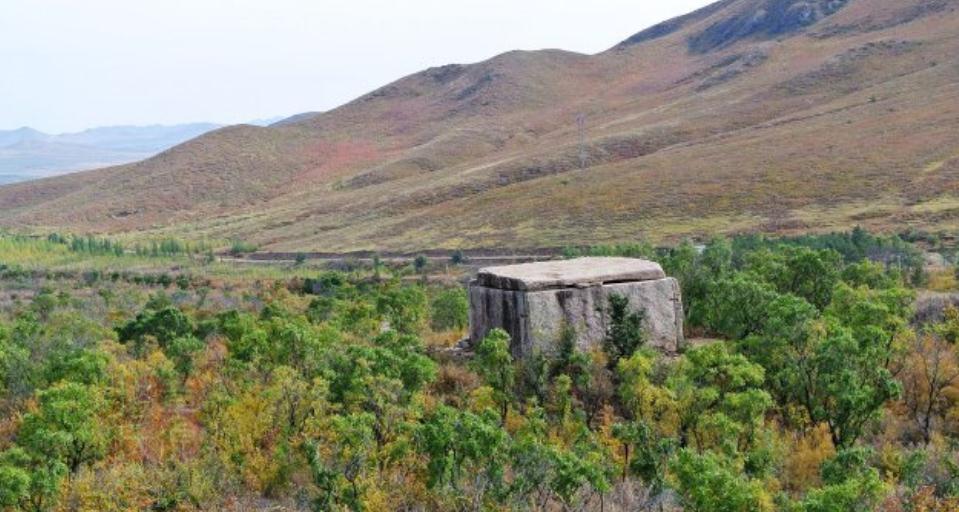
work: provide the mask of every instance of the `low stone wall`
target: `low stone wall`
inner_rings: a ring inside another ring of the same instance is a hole
[[[537,352],[556,353],[565,328],[573,330],[578,348],[585,350],[602,344],[608,325],[607,309],[610,295],[617,294],[628,298],[631,310],[644,310],[648,345],[669,353],[676,353],[683,344],[683,315],[680,287],[674,278],[661,278],[652,280],[598,284],[529,291],[504,289],[485,286],[478,281],[470,285],[470,339],[474,343],[484,338],[489,331],[495,328],[502,328],[511,334],[513,356],[521,358]]]

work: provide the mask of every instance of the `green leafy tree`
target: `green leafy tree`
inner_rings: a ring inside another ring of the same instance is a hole
[[[61,483],[69,471],[67,467],[61,460],[48,457],[42,453],[31,451],[18,447],[13,447],[0,454],[0,506],[32,512],[46,512],[52,510],[57,504],[61,491]]]
[[[732,243],[727,239],[723,237],[715,237],[705,247],[701,256],[703,268],[714,276],[718,278],[727,274],[732,270],[734,253]]]
[[[76,473],[82,465],[96,460],[103,456],[106,444],[105,432],[99,426],[99,415],[103,407],[103,400],[95,389],[81,384],[64,382],[38,393],[38,410],[25,415],[18,436],[18,444],[32,454],[40,454],[48,459],[61,461],[72,473]]]
[[[841,278],[846,284],[855,288],[864,287],[875,289],[883,289],[890,288],[896,285],[895,280],[881,263],[864,260],[846,266],[843,270]]]
[[[132,343],[134,353],[142,356],[148,336],[155,339],[162,350],[175,339],[192,336],[194,329],[193,322],[180,310],[170,305],[158,310],[146,309],[138,314],[135,318],[117,328],[116,332],[121,343]]]
[[[313,510],[318,512],[336,509],[342,506],[354,511],[362,510],[362,500],[363,490],[360,479],[371,462],[370,446],[373,440],[372,419],[371,415],[360,413],[345,415],[337,415],[326,418],[316,438],[312,438],[305,443],[306,456],[313,482],[319,491],[313,500]]]
[[[672,472],[676,481],[676,488],[686,512],[771,512],[773,508],[772,501],[764,489],[762,481],[750,478],[742,473],[742,468],[720,455],[710,451],[701,453],[688,449],[682,449],[671,465]]]
[[[336,298],[320,296],[312,299],[307,308],[306,315],[309,320],[315,324],[320,324],[329,321],[333,316],[336,306]]]
[[[185,274],[179,274],[176,278],[175,282],[177,286],[180,290],[185,291],[189,289],[192,283],[190,276]]]
[[[516,379],[517,383],[516,390],[517,399],[524,403],[545,404],[548,398],[550,384],[551,358],[541,352],[536,352],[517,361]]]
[[[230,358],[235,361],[246,363],[254,363],[268,356],[271,350],[269,336],[267,332],[253,315],[236,311],[230,311],[217,315],[218,330],[226,337]]]
[[[274,319],[266,325],[267,337],[273,342],[259,350],[263,351],[263,358],[274,365],[283,365],[295,368],[307,375],[319,374],[326,363],[326,357],[330,347],[341,339],[341,335],[338,331],[327,325],[314,326],[299,317]]]
[[[69,348],[52,353],[43,368],[43,382],[54,383],[62,381],[70,381],[90,385],[100,383],[106,378],[108,359],[105,354],[98,350],[86,349]]]
[[[379,254],[374,254],[372,258],[372,267],[374,275],[374,280],[378,282],[382,279],[382,273],[383,265],[382,260]]]
[[[510,405],[513,399],[515,380],[515,369],[510,351],[510,337],[508,333],[500,329],[493,329],[477,346],[473,367],[482,377],[485,383],[493,390],[495,399],[498,405],[501,421],[505,424]]]
[[[511,470],[515,474],[508,488],[509,493],[518,503],[533,508],[537,507],[544,508],[552,496],[550,485],[552,465],[553,447],[548,444],[549,425],[544,411],[538,407],[531,407],[527,414],[525,421],[514,437],[510,453]]]
[[[436,365],[431,359],[423,354],[422,341],[413,336],[387,332],[376,338],[375,346],[352,345],[329,355],[330,392],[332,401],[348,407],[358,407],[368,400],[369,384],[373,378],[395,379],[400,383],[407,397],[421,390],[436,377]]]
[[[628,358],[645,344],[647,338],[644,325],[645,313],[632,311],[629,307],[629,299],[623,295],[611,294],[608,299],[609,306],[608,311],[609,321],[604,342],[604,348],[609,359],[610,368],[615,368],[621,359]]]
[[[82,465],[98,459],[104,454],[106,439],[98,421],[102,406],[102,400],[96,391],[89,387],[78,383],[64,382],[38,393],[38,410],[26,414],[17,433],[16,445],[0,454],[0,506],[13,507],[33,512],[42,512],[50,510],[55,506],[60,493],[61,482],[66,475],[76,473]]]
[[[66,380],[89,384],[101,382],[106,375],[107,357],[95,347],[103,339],[110,338],[110,331],[103,328],[97,323],[73,311],[64,310],[56,312],[45,323],[32,313],[19,314],[6,334],[0,331],[0,389],[6,389],[11,398],[24,398],[32,394],[35,390],[44,388],[55,382]]]
[[[428,318],[429,310],[428,299],[421,286],[391,286],[377,294],[376,305],[377,312],[387,320],[392,329],[405,334],[417,334],[424,330]]]
[[[638,476],[651,490],[653,495],[658,495],[665,487],[668,462],[677,448],[678,441],[674,436],[680,417],[680,404],[673,391],[664,385],[662,381],[669,378],[669,373],[657,371],[658,359],[654,353],[640,351],[628,359],[621,361],[617,369],[619,380],[617,394],[626,420],[614,425],[612,433],[621,444],[623,457],[622,480],[626,479],[628,475]]]
[[[578,497],[584,489],[594,490],[601,495],[609,491],[611,477],[613,472],[609,462],[608,454],[589,443],[579,443],[570,450],[558,450],[554,452],[553,461],[555,474],[551,483],[551,488],[560,501],[567,509],[571,509],[575,506],[581,506]]]
[[[711,330],[733,340],[741,339],[753,334],[762,333],[767,317],[767,307],[779,296],[772,286],[744,273],[736,273],[730,277],[716,281],[710,285],[708,295],[705,301],[704,324]]]
[[[39,317],[42,321],[46,321],[58,306],[59,302],[51,289],[43,289],[34,297],[31,308]]]
[[[834,299],[826,311],[827,315],[833,317],[850,329],[856,341],[866,349],[882,352],[885,357],[884,366],[888,366],[890,360],[899,348],[896,344],[897,338],[908,329],[908,320],[911,316],[915,295],[913,291],[899,287],[876,290],[861,287],[856,289],[841,283],[835,290]]]
[[[885,494],[886,488],[877,470],[868,466],[867,462],[871,452],[864,448],[854,448],[841,451],[834,457],[824,463],[821,470],[824,487],[811,490],[795,508],[799,512],[839,512],[859,510],[876,510]]]
[[[504,472],[505,457],[509,452],[510,438],[500,426],[494,413],[478,415],[444,406],[440,406],[424,419],[417,432],[418,449],[428,458],[427,466],[428,486],[433,489],[448,488],[457,491],[462,490],[465,480],[483,479],[486,486],[495,488],[501,486]]]
[[[192,336],[187,336],[173,339],[167,346],[164,352],[173,362],[177,371],[185,378],[193,372],[194,359],[195,354],[203,349],[205,345],[202,341]]]
[[[701,324],[701,315],[700,306],[705,298],[709,279],[708,273],[703,269],[698,252],[692,241],[686,239],[680,245],[671,249],[668,255],[661,260],[666,273],[679,281],[682,292],[683,308],[684,314],[687,321],[697,325]]]
[[[780,404],[787,404],[795,395],[796,378],[794,374],[803,357],[808,355],[811,326],[820,317],[816,308],[803,299],[792,295],[780,295],[768,304],[762,332],[747,337],[737,343],[739,350],[753,362],[757,363],[765,369],[765,377],[766,387]]]
[[[811,335],[807,345],[801,347],[794,355],[795,366],[789,380],[796,393],[796,400],[804,409],[812,421],[828,425],[834,445],[840,448],[849,447],[859,439],[869,422],[878,418],[884,403],[900,396],[901,388],[899,383],[885,366],[889,354],[883,346],[859,344],[851,330],[841,326],[835,320],[829,319],[824,323],[819,325]]]
[[[238,239],[234,239],[231,243],[229,253],[233,256],[237,257],[254,252],[258,249],[257,245],[244,241]]]
[[[583,508],[585,499],[595,493],[606,493],[610,488],[613,470],[607,450],[593,441],[586,431],[570,446],[549,442],[549,426],[543,410],[535,406],[528,411],[523,424],[515,434],[510,453],[510,469],[513,476],[508,492],[516,499],[534,509],[545,509],[550,502],[558,502],[567,510]]]
[[[623,416],[629,419],[640,419],[655,423],[668,423],[676,413],[677,407],[675,396],[672,390],[663,385],[673,368],[661,364],[664,359],[651,351],[639,351],[629,358],[621,361],[617,368],[618,383],[617,392]]]
[[[658,434],[645,419],[620,423],[614,425],[612,433],[622,444],[624,448],[624,460],[622,478],[625,482],[628,474],[639,477],[645,485],[649,486],[653,495],[659,495],[666,487],[668,466],[677,447],[676,439]]]
[[[0,389],[6,397],[26,396],[32,393],[35,386],[39,384],[40,377],[36,368],[32,363],[34,351],[30,349],[37,346],[42,330],[37,318],[32,315],[25,315],[17,318],[12,328],[8,329],[0,323],[0,380]]]
[[[156,312],[166,308],[173,307],[172,299],[162,290],[151,295],[143,308],[146,311],[151,311]]]
[[[434,331],[442,331],[456,329],[463,329],[468,325],[469,303],[465,290],[457,287],[444,289],[433,298],[431,305],[431,326]]]
[[[424,282],[427,280],[427,270],[429,261],[426,255],[420,254],[415,257],[413,263],[414,268],[417,273],[420,273]]]
[[[10,465],[10,462],[16,462],[17,457],[13,456],[12,452],[0,454],[0,460],[7,459],[15,459],[13,460],[4,460],[0,465],[0,509],[11,509],[18,506],[29,498],[29,494],[31,481],[30,474],[23,469],[14,465]]]
[[[834,287],[839,281],[842,268],[842,256],[837,252],[830,250],[817,250],[800,246],[796,247],[784,246],[775,251],[766,249],[750,253],[747,257],[746,270],[754,274],[763,281],[772,285],[780,294],[790,294],[803,299],[821,310],[830,304]]]
[[[749,361],[744,355],[730,353],[725,343],[715,343],[689,350],[676,375],[671,378],[669,385],[679,403],[681,414],[681,441],[682,445],[691,444],[700,450],[713,448],[722,450],[726,453],[745,452],[752,448],[756,440],[756,434],[762,427],[765,413],[773,405],[771,397],[763,388],[764,372],[763,367]]]
[[[926,287],[929,283],[929,274],[927,273],[922,265],[915,265],[912,270],[909,276],[910,282],[914,287],[919,288]]]
[[[768,303],[762,328],[737,344],[745,355],[765,369],[769,388],[782,405],[797,404],[814,423],[824,423],[829,426],[834,446],[849,447],[859,438],[870,421],[877,418],[884,403],[899,396],[900,386],[887,368],[896,350],[895,340],[905,330],[911,294],[896,288],[882,290],[856,289],[840,284],[833,293],[833,297],[823,317],[805,300],[792,295],[782,295]]]

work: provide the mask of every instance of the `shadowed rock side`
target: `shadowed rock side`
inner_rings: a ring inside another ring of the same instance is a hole
[[[700,33],[695,35],[689,39],[689,47],[693,52],[703,53],[727,46],[743,39],[776,37],[797,32],[840,10],[847,4],[848,0],[766,0],[746,6],[735,15],[719,20]]]
[[[734,3],[738,0],[723,0],[704,7],[689,14],[665,21],[648,28],[630,37],[615,47],[617,49],[623,49],[667,36],[680,30],[694,23],[699,22]]]
[[[602,344],[610,323],[606,311],[611,295],[627,297],[631,309],[644,312],[648,345],[668,353],[676,353],[683,344],[683,314],[680,288],[676,279],[665,277],[659,265],[648,261],[617,258],[585,258],[580,260],[526,264],[480,270],[480,279],[470,285],[470,339],[474,343],[482,339],[494,328],[502,328],[511,334],[513,357],[523,358],[536,353],[552,354],[556,352],[564,336],[571,332],[579,349],[587,350]]]
[[[850,0],[755,0],[748,2],[737,2],[733,0],[724,0],[707,6],[689,14],[657,24],[634,35],[617,45],[616,49],[623,49],[670,35],[692,25],[703,21],[724,10],[732,11],[714,20],[705,29],[690,35],[687,40],[690,50],[697,53],[704,53],[725,47],[745,39],[777,37],[797,32],[837,12],[848,4]]]

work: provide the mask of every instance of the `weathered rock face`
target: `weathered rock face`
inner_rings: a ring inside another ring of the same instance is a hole
[[[848,4],[850,0],[752,0],[740,2],[733,7],[739,10],[731,15],[715,22],[702,32],[691,37],[688,43],[691,50],[698,53],[704,53],[726,47],[743,39],[756,38],[774,38],[796,33],[826,17],[833,15]]]
[[[565,332],[572,333],[579,348],[585,349],[602,344],[608,325],[607,309],[610,295],[627,296],[631,309],[644,311],[649,345],[667,352],[676,352],[683,344],[682,303],[678,281],[666,276],[659,265],[648,261],[623,258],[582,258],[576,260],[536,263],[483,269],[470,287],[470,339],[474,343],[482,339],[493,328],[502,328],[511,334],[513,356],[522,357],[538,352],[552,353],[556,351]]]

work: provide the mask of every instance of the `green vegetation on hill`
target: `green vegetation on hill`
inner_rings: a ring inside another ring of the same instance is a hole
[[[629,312],[627,299],[613,298],[607,342],[584,352],[564,338],[553,352],[515,361],[507,333],[496,331],[476,343],[471,357],[449,349],[463,336],[467,312],[465,291],[458,285],[427,284],[413,264],[342,272],[292,265],[226,277],[219,264],[191,263],[187,255],[150,258],[87,251],[66,270],[25,269],[23,259],[59,263],[71,245],[49,240],[0,240],[0,350],[0,511],[238,510],[534,510],[837,511],[858,510],[947,512],[959,507],[959,431],[954,420],[959,414],[959,310],[947,308],[932,323],[914,320],[914,247],[858,230],[852,233],[793,239],[740,238],[657,250],[654,256],[682,282],[689,332],[715,339],[695,342],[676,358],[646,348],[641,314]],[[627,247],[602,253],[634,252]]]

